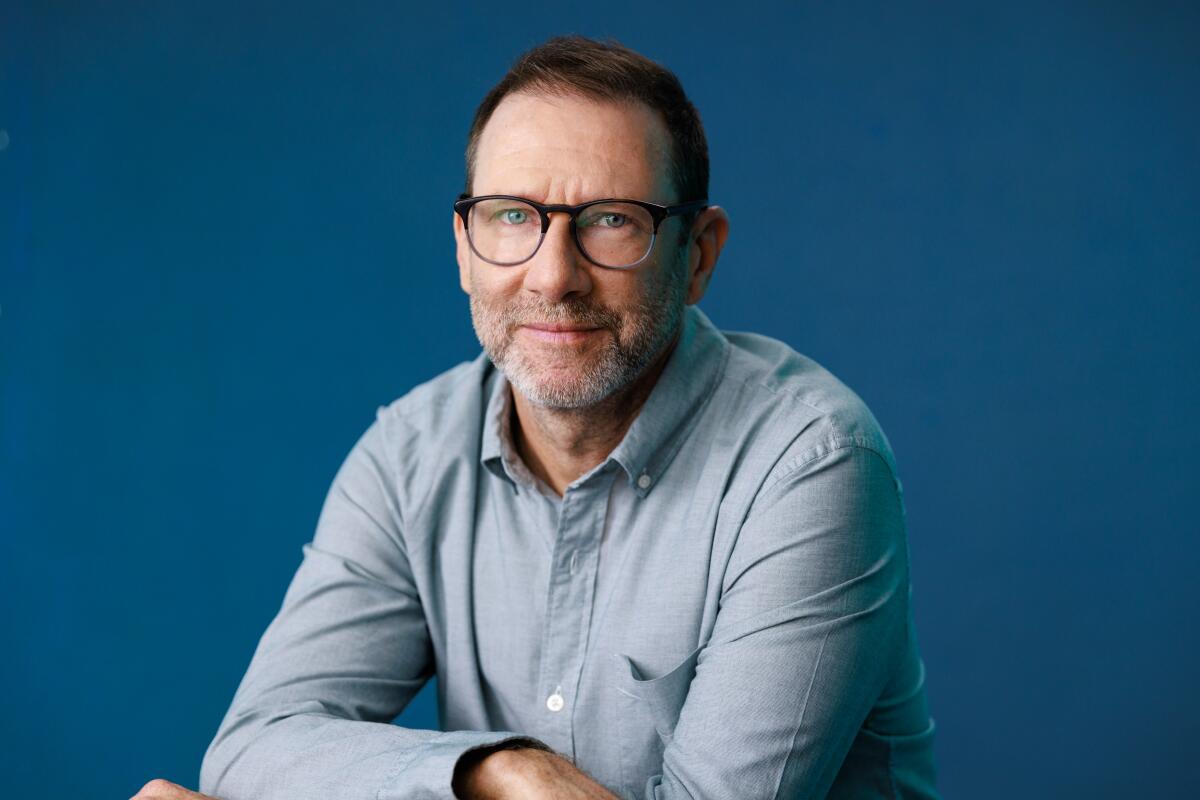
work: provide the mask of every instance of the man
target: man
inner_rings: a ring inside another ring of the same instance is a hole
[[[901,490],[888,440],[860,398],[817,364],[769,337],[718,331],[698,308],[729,232],[726,213],[706,201],[709,163],[700,119],[672,73],[624,47],[574,37],[552,40],[524,55],[479,107],[468,144],[466,192],[453,217],[460,277],[483,352],[381,409],[336,475],[305,557],[203,761],[200,790],[228,800],[399,798],[935,798],[930,719],[909,603],[908,551]],[[412,730],[388,724],[435,673],[442,731]],[[151,782],[139,797],[196,797],[174,784]]]

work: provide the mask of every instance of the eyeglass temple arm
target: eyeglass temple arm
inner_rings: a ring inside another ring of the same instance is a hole
[[[688,211],[701,209],[708,206],[708,200],[704,199],[666,207],[666,211],[672,215],[683,213]]]

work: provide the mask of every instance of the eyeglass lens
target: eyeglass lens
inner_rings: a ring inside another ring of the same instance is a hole
[[[579,213],[576,222],[579,246],[587,257],[599,264],[611,267],[630,266],[642,260],[648,252],[654,240],[654,219],[646,209],[632,203],[612,202],[588,206]],[[542,234],[542,224],[538,210],[523,202],[507,199],[485,199],[471,206],[467,231],[476,252],[485,259],[503,265],[518,264],[530,258],[538,247]]]

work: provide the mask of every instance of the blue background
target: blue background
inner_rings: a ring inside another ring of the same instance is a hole
[[[461,188],[464,137],[475,105],[520,51],[557,32],[614,37],[675,69],[705,118],[713,165],[711,198],[729,210],[733,230],[703,307],[720,327],[771,334],[823,363],[868,401],[894,444],[907,497],[918,637],[926,661],[942,786],[947,797],[1198,797],[1197,490],[1200,236],[1200,15],[1195,4],[1125,3],[946,5],[573,3],[3,3],[0,28],[0,577],[3,629],[0,796],[125,797],[156,775],[195,787],[201,757],[299,560],[334,472],[378,406],[478,351],[453,259],[450,203]],[[400,720],[423,728],[437,725],[430,684]]]

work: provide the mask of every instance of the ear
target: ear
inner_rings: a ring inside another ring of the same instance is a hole
[[[453,221],[453,229],[456,242],[456,259],[459,267],[460,279],[460,286],[465,293],[470,294],[470,263],[471,251],[461,216],[456,212],[452,211]]]
[[[689,275],[686,303],[690,305],[698,303],[705,293],[720,254],[729,233],[729,222],[727,213],[720,206],[709,206],[697,218],[692,227],[688,244],[688,257]]]

